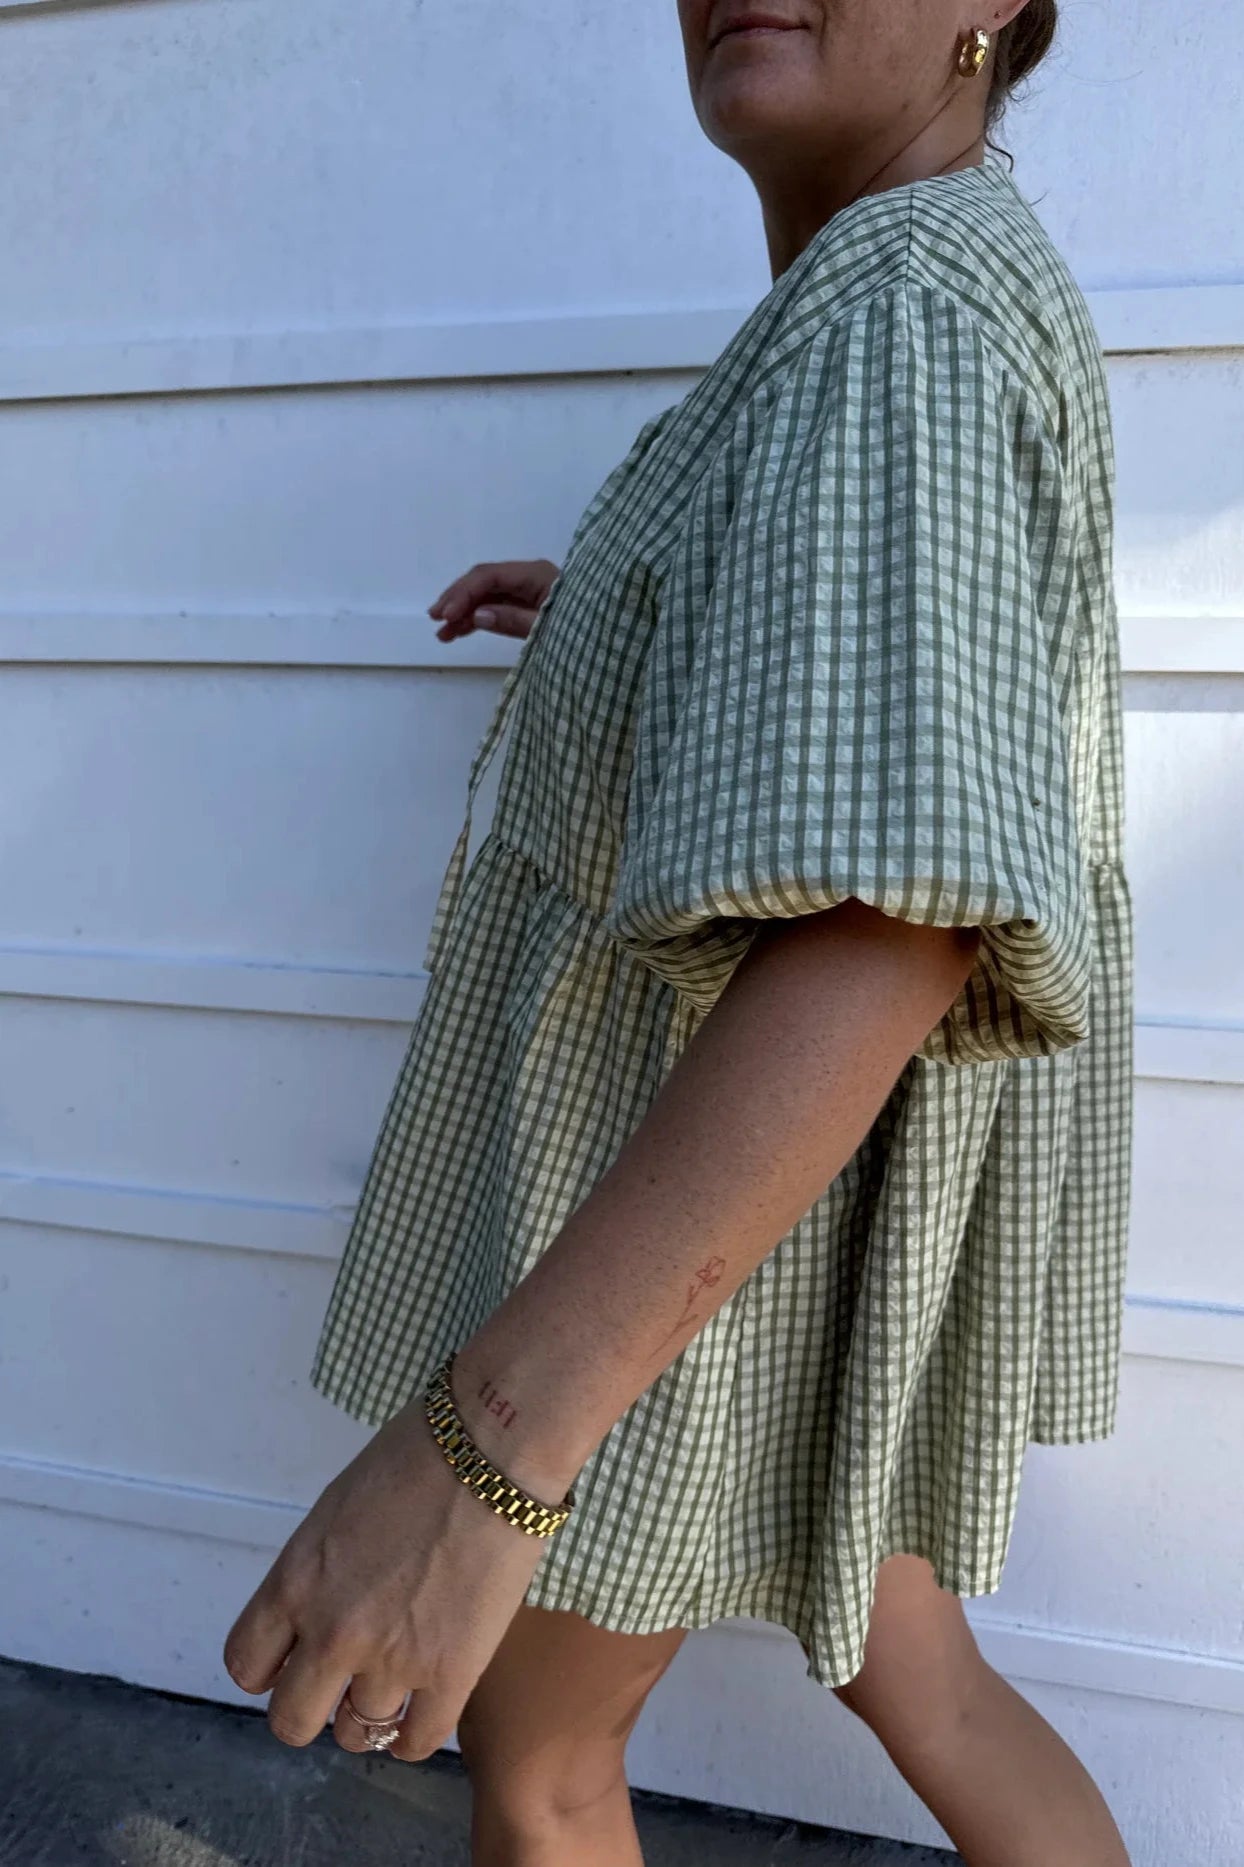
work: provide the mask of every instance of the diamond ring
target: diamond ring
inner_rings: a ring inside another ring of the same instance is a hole
[[[376,1751],[387,1750],[397,1739],[400,1733],[399,1721],[405,1710],[410,1695],[408,1694],[395,1714],[386,1719],[368,1719],[362,1716],[353,1705],[348,1687],[341,1702],[348,1714],[365,1729],[365,1748]]]

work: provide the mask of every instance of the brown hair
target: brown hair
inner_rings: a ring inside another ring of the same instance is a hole
[[[1024,9],[998,34],[990,92],[986,107],[986,139],[1001,117],[1014,90],[1034,71],[1049,51],[1055,36],[1058,22],[1058,0],[1029,0]],[[1011,160],[1009,151],[999,150],[1004,154]]]

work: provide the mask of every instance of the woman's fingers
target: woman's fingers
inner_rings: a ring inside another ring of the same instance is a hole
[[[251,1692],[272,1688],[266,1719],[277,1740],[294,1747],[309,1745],[330,1722],[338,1742],[348,1749],[367,1748],[366,1732],[343,1707],[346,1687],[355,1678],[351,1701],[364,1717],[390,1718],[414,1686],[392,1754],[410,1761],[428,1756],[451,1738],[466,1700],[524,1596],[544,1546],[519,1535],[467,1496],[430,1435],[421,1399],[401,1409],[322,1493],[236,1621],[226,1641],[226,1662],[235,1681]]]
[[[364,1719],[399,1724],[398,1738],[386,1748],[390,1755],[404,1761],[419,1761],[441,1749],[453,1734],[471,1688],[468,1683],[447,1681],[421,1689],[406,1688],[393,1674],[377,1670],[356,1673],[341,1696],[333,1726],[334,1737],[342,1748],[359,1754],[369,1748],[366,1729],[350,1714],[345,1698]]]
[[[247,1693],[259,1695],[272,1687],[293,1647],[296,1636],[292,1621],[278,1599],[272,1571],[255,1593],[228,1633],[223,1650],[224,1665],[234,1683]]]
[[[525,639],[530,632],[537,611],[527,607],[493,601],[470,612],[458,624],[446,624],[436,633],[447,640],[475,629],[483,629],[497,634]]]
[[[491,599],[529,609],[538,609],[558,574],[558,567],[549,560],[519,560],[479,563],[446,587],[429,607],[429,613],[433,618],[456,623]]]
[[[413,1694],[409,1685],[380,1670],[366,1670],[353,1676],[339,1703],[333,1725],[334,1737],[343,1749],[359,1752],[368,1749],[367,1733],[351,1714],[346,1702],[346,1696],[359,1716],[374,1721],[402,1722]]]
[[[443,1747],[453,1735],[474,1683],[464,1680],[457,1682],[448,1681],[413,1693],[405,1716],[401,1722],[397,1740],[390,1750],[390,1754],[404,1761],[418,1761],[427,1758]]]
[[[267,1709],[267,1721],[272,1732],[281,1742],[294,1747],[303,1747],[314,1741],[332,1717],[350,1670],[348,1663],[325,1644],[309,1639],[299,1639],[276,1680]]]

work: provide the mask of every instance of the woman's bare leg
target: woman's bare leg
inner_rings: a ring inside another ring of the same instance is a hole
[[[602,1630],[574,1613],[533,1608],[523,1605],[465,1706],[456,1734],[472,1786],[472,1867],[643,1867],[624,1768],[624,1748],[648,1694],[669,1665],[686,1635],[682,1628],[650,1635],[623,1635]]]
[[[862,1671],[835,1694],[873,1730],[898,1769],[950,1836],[969,1867],[1130,1867],[1126,1848],[1102,1796],[1081,1763],[1051,1726],[982,1658],[958,1597],[937,1586],[931,1566],[923,1558],[896,1554],[880,1567]]]
[[[1099,1790],[1063,1739],[982,1657],[958,1597],[939,1588],[924,1559],[897,1554],[879,1570],[863,1668],[836,1696],[871,1728],[902,1775],[939,1821],[970,1867],[1131,1867],[1122,1839]],[[684,1629],[640,1637],[607,1633],[576,1615],[522,1607],[467,1704],[457,1733],[473,1787],[472,1867],[642,1867],[623,1764],[624,1748],[646,1699],[685,1639]]]

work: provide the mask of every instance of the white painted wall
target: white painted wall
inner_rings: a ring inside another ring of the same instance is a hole
[[[219,1665],[223,1632],[307,1504],[368,1434],[308,1390],[306,1368],[372,1138],[423,986],[417,965],[474,749],[513,643],[438,644],[424,605],[477,556],[559,555],[583,503],[648,415],[679,397],[769,283],[751,187],[700,137],[687,102],[672,0],[570,9],[560,0],[480,0],[470,8],[393,0],[157,0],[76,6],[0,3],[0,661],[0,1652],[245,1703]],[[1064,49],[1007,133],[1022,180],[1089,291],[1111,359],[1120,461],[1118,567],[1127,665],[1128,851],[1138,930],[1137,1179],[1121,1425],[1111,1442],[1034,1449],[1003,1590],[969,1609],[989,1654],[1064,1731],[1104,1785],[1141,1867],[1244,1860],[1240,1445],[1244,1440],[1244,961],[1244,841],[1244,231],[1234,185],[1242,49],[1221,0],[1115,9],[1068,0]],[[909,1839],[945,1840],[859,1725],[808,1680],[792,1640],[739,1622],[694,1635],[655,1698],[631,1749],[635,1782]]]

